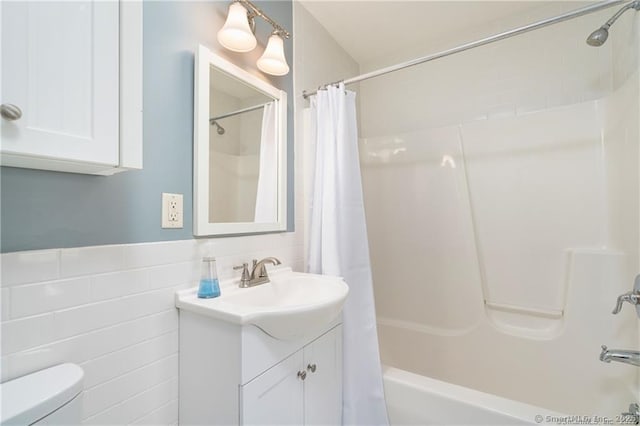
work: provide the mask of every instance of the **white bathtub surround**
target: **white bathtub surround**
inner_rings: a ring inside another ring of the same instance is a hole
[[[565,413],[615,415],[627,409],[629,403],[638,400],[638,382],[631,367],[599,362],[600,344],[628,349],[638,349],[638,322],[631,309],[616,316],[611,314],[617,296],[630,290],[639,268],[639,93],[638,54],[640,50],[639,15],[632,13],[616,22],[616,32],[602,48],[594,49],[583,43],[587,35],[611,16],[606,11],[495,44],[361,84],[362,118],[362,167],[383,362],[406,370]]]
[[[315,131],[312,142],[316,147],[311,207],[308,268],[309,272],[342,276],[350,287],[350,293],[343,311],[344,325],[344,355],[343,424],[348,425],[388,425],[380,367],[376,329],[375,311],[359,162],[355,98],[355,92],[345,91],[344,84],[319,92],[311,102],[312,122],[309,127]]]
[[[364,179],[374,267],[382,358],[386,363],[443,380],[565,412],[579,413],[596,406],[599,413],[615,414],[637,398],[637,382],[620,367],[598,362],[597,355],[601,344],[632,349],[637,347],[637,321],[628,311],[614,317],[610,312],[618,295],[630,290],[637,267],[637,157],[638,124],[624,118],[637,116],[637,107],[619,100],[638,93],[633,83],[603,102],[589,102],[539,112],[405,134],[365,140]],[[604,397],[599,390],[615,379],[620,381],[611,397]],[[378,155],[400,149],[405,149],[386,162]],[[466,362],[463,354],[473,352],[474,363]],[[409,205],[413,207],[400,212],[390,206]],[[554,383],[553,390],[542,391],[546,383]],[[416,264],[424,272],[414,279]],[[543,381],[539,371],[548,372]],[[510,137],[512,149],[505,148]],[[629,112],[620,107],[630,105]]]
[[[71,362],[79,364],[86,371],[83,424],[174,424],[177,420],[178,374],[178,314],[173,303],[176,289],[196,286],[199,279],[199,267],[202,255],[217,256],[219,276],[224,279],[237,276],[231,266],[257,258],[275,256],[298,271],[303,269],[302,233],[288,233],[244,237],[92,247],[9,253],[1,255],[2,345],[1,372],[4,381],[60,363]]]

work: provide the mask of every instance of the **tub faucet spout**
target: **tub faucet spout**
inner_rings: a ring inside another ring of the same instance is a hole
[[[622,350],[615,349],[611,350],[606,347],[608,346],[602,345],[602,351],[600,355],[600,360],[604,362],[609,363],[613,361],[634,365],[640,367],[640,351]]]

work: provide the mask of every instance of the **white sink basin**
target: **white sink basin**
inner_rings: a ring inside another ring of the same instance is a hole
[[[221,296],[213,299],[198,299],[196,288],[176,292],[176,307],[239,325],[253,324],[275,338],[288,340],[303,336],[332,322],[339,316],[348,293],[348,287],[342,278],[338,277],[293,272],[290,268],[278,268],[269,272],[269,277],[271,282],[248,288],[239,288],[238,279],[221,282]]]

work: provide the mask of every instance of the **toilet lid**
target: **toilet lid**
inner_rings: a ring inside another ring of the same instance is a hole
[[[28,425],[32,424],[53,412],[77,396],[82,390],[82,381],[84,374],[82,368],[74,364],[67,363],[46,369],[0,384],[0,397],[1,401],[0,420],[0,425]]]

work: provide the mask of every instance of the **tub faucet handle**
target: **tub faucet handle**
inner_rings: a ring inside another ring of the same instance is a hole
[[[619,296],[617,300],[616,305],[612,313],[617,314],[622,310],[623,302],[627,302],[633,304],[631,305],[636,305],[640,304],[640,293],[635,291],[631,291]]]
[[[616,305],[612,313],[617,314],[621,311],[623,302],[627,302],[635,306],[638,315],[640,318],[640,274],[636,276],[634,283],[633,290],[629,292],[623,294],[618,297]]]

